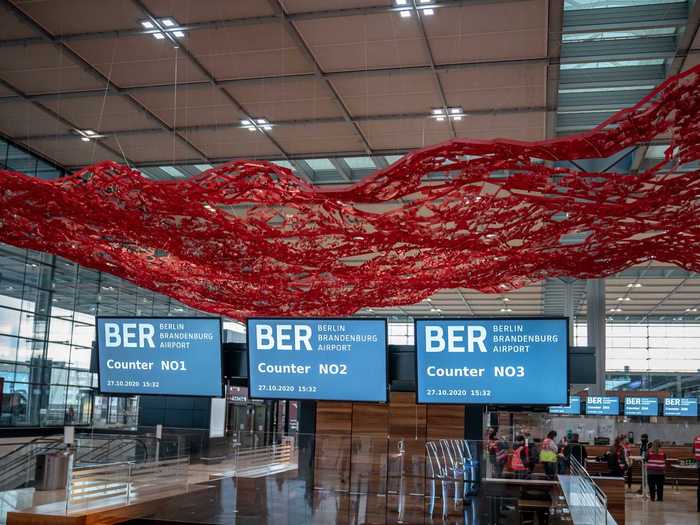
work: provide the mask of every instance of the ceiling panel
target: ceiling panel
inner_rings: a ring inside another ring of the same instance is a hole
[[[341,117],[342,113],[339,105],[328,87],[324,81],[315,79],[276,79],[245,82],[229,85],[225,88],[241,103],[252,116],[265,118],[273,122],[281,120],[312,119],[335,117]]]
[[[149,132],[147,133],[132,133],[127,135],[111,136],[104,140],[117,151],[123,151],[127,158],[136,163],[158,161],[165,159],[192,159],[198,157],[196,153],[180,139],[170,133],[164,132]]]
[[[437,64],[521,58],[544,57],[547,52],[547,2],[539,0],[520,0],[512,2],[478,2],[458,8],[449,8],[437,9],[434,16],[423,17],[426,31]]]
[[[134,93],[134,97],[169,125],[185,126],[202,125],[210,124],[214,125],[236,123],[244,116],[236,107],[218,87],[209,85],[191,86],[182,85],[176,88],[140,90]]]
[[[361,151],[363,147],[358,135],[350,124],[343,122],[331,123],[296,125],[286,125],[273,128],[272,134],[289,154],[317,153],[329,153],[347,151]]]
[[[547,71],[545,65],[499,65],[493,66],[444,71],[439,73],[449,105],[456,106],[461,106],[466,110],[474,110],[496,108],[531,107],[544,107],[546,103],[546,79]]]
[[[104,160],[112,160],[123,162],[123,160],[117,157],[96,142],[83,142],[77,137],[62,137],[39,139],[35,139],[27,141],[27,145],[36,150],[41,152],[65,166],[74,166],[85,165]]]
[[[259,132],[253,132],[240,128],[228,128],[224,131],[208,130],[200,130],[188,132],[187,137],[210,157],[225,159],[240,157],[255,159],[272,156],[277,156],[281,153],[272,143]]]
[[[532,112],[467,115],[463,121],[454,123],[458,136],[476,139],[494,139],[498,138],[514,140],[544,140],[545,136],[546,113],[542,111],[534,111]]]
[[[18,137],[34,135],[61,134],[67,133],[71,130],[66,126],[40,109],[30,102],[26,101],[18,100],[11,102],[0,102],[0,128],[5,135]]]
[[[93,65],[105,76],[121,87],[170,83],[182,83],[207,79],[195,66],[166,40],[157,40],[149,35],[136,35],[115,39],[83,39],[70,42],[71,48]]]
[[[287,12],[292,13],[344,9],[380,6],[390,6],[394,3],[390,0],[281,0]]]
[[[133,2],[126,0],[55,0],[47,1],[25,0],[20,0],[13,2],[42,26],[54,35],[85,32],[104,31],[129,28],[140,29],[139,21],[144,15]]]
[[[43,104],[71,122],[79,129],[92,129],[98,131],[128,130],[153,128],[158,126],[140,110],[123,97],[116,95],[105,96],[100,94],[95,96],[56,98],[44,100]]]
[[[361,122],[360,125],[368,138],[370,145],[375,149],[410,148],[419,148],[442,142],[451,138],[447,124],[438,122],[426,117],[427,118],[399,119]]]
[[[295,23],[306,43],[310,46],[323,71],[360,70],[384,67],[393,67],[419,65],[427,65],[429,61],[422,35],[414,18],[401,18],[396,12],[371,15],[329,18],[297,21]]]
[[[332,82],[352,115],[379,115],[413,113],[423,113],[428,115],[432,107],[441,106],[442,102],[435,88],[435,80],[431,71],[379,74],[373,73],[334,77]]]
[[[181,24],[187,24],[206,21],[264,16],[269,16],[274,14],[271,8],[267,2],[258,0],[164,0],[145,0],[144,4],[158,17],[171,17]]]
[[[278,22],[248,26],[224,27],[212,30],[189,31],[183,43],[194,53],[199,61],[218,79],[250,78],[264,76],[280,76],[297,73],[312,73],[312,67],[289,36],[284,26]]]
[[[43,92],[59,92],[67,90],[94,89],[104,88],[104,83],[100,81],[77,65],[65,52],[52,44],[36,44],[28,46],[5,47],[0,49],[0,78],[7,81],[15,87],[27,94],[31,94]]]
[[[39,36],[37,32],[29,24],[19,20],[19,18],[6,9],[0,9],[0,26],[2,29],[2,39],[9,39],[33,37]]]

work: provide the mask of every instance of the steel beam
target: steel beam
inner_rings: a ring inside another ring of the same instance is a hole
[[[354,117],[355,122],[377,122],[399,120],[421,119],[426,117],[426,113],[405,113],[401,114],[371,115],[362,115]],[[488,109],[469,111],[469,115],[493,115],[543,112],[548,109],[544,107],[515,107],[509,108]],[[312,119],[299,119],[275,121],[274,126],[290,126],[337,123],[345,122],[344,117],[324,117]],[[176,126],[175,130],[179,132],[212,131],[223,129],[239,129],[244,127],[237,123],[227,123],[225,124],[206,124],[182,126]],[[162,132],[162,128],[144,128],[140,129],[106,130],[104,134],[135,135]],[[50,134],[37,134],[15,137],[14,139],[20,141],[39,139],[67,137],[72,135]]]
[[[334,86],[326,76],[312,52],[304,40],[294,24],[290,21],[289,17],[279,0],[267,0],[274,13],[278,17],[285,27],[289,35],[296,44],[299,50],[305,57],[313,67],[316,78],[323,80],[336,101],[346,122],[350,124],[360,139],[367,155],[372,155],[372,149],[366,136],[358,124],[354,120],[347,107]]]
[[[605,279],[588,279],[587,284],[587,333],[588,345],[595,347],[596,367],[596,390],[599,395],[604,395],[605,391],[605,371],[606,349],[605,283]]]
[[[547,7],[548,24],[547,45],[547,57],[550,62],[547,66],[546,73],[546,101],[545,105],[549,108],[546,119],[546,138],[550,139],[555,135],[557,114],[556,113],[559,103],[559,94],[560,72],[559,59],[561,51],[561,36],[563,20],[563,0],[549,0]]]
[[[353,8],[329,9],[288,14],[288,18],[292,21],[311,20],[340,17],[373,15],[400,11],[401,8],[390,5],[381,5]],[[276,15],[259,16],[223,19],[216,19],[185,24],[172,29],[180,29],[184,31],[195,31],[275,23],[279,21]],[[117,38],[152,34],[154,30],[144,30],[140,28],[126,28],[117,30],[99,31],[90,31],[57,35],[64,42],[89,39],[89,40],[111,38]],[[494,3],[510,3],[523,0],[432,0],[430,5],[435,8],[452,8]],[[0,47],[21,47],[44,43],[43,37],[25,37],[19,38],[0,40]]]
[[[179,139],[199,155],[202,159],[207,160],[206,154],[189,141],[187,138],[179,134],[170,126],[136,99],[128,93],[122,92],[119,87],[112,83],[110,79],[104,75],[95,67],[84,59],[67,45],[50,33],[20,9],[11,2],[7,0],[3,0],[3,5],[21,21],[27,24],[43,36],[44,42],[48,42],[61,49],[63,53],[67,56],[86,72],[108,87],[111,85],[116,89],[118,94],[124,98],[153,121],[158,123],[163,129],[175,134]],[[99,133],[102,130],[95,130]]]

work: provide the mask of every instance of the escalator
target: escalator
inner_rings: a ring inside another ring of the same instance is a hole
[[[34,480],[34,476],[36,465],[36,457],[39,455],[57,451],[63,448],[63,440],[60,438],[51,438],[39,437],[24,444],[0,458],[0,491],[10,490],[25,487],[32,486]]]

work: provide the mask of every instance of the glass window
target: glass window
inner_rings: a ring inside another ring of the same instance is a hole
[[[16,310],[12,310],[0,307],[0,335],[11,335],[16,336],[19,334],[20,318],[20,312]]]
[[[56,318],[51,318],[49,324],[49,340],[60,342],[66,344],[70,344],[72,335],[72,330],[73,326],[72,322],[64,319]]]
[[[64,344],[49,342],[48,347],[47,358],[55,363],[63,363],[67,364],[70,360],[70,345]]]
[[[0,335],[0,360],[7,361],[15,361],[17,357],[18,338]]]

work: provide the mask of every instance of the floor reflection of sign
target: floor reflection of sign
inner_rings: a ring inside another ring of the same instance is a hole
[[[248,401],[248,387],[244,387],[228,386],[227,397],[229,402],[240,402],[244,403]]]

